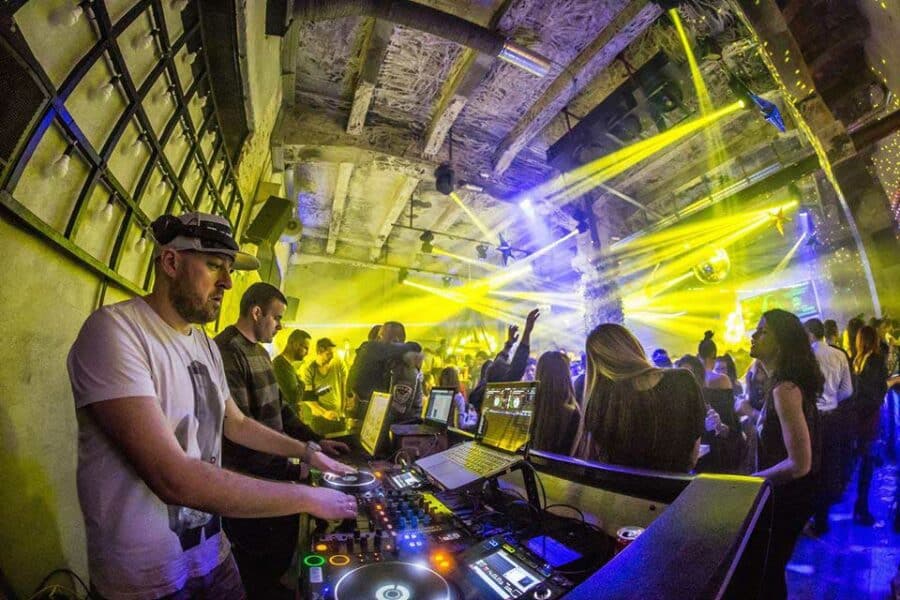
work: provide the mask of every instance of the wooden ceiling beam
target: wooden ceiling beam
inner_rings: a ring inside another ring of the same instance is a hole
[[[405,177],[398,187],[389,205],[386,218],[376,234],[373,246],[371,252],[371,258],[374,262],[380,255],[382,250],[393,228],[394,224],[409,201],[420,180],[413,177]]]
[[[388,48],[389,43],[395,27],[391,22],[375,19],[373,25],[366,41],[363,45],[362,57],[363,57],[355,88],[353,101],[346,127],[347,134],[358,135],[364,128],[366,116],[372,101],[379,72]]]
[[[330,255],[334,254],[338,237],[343,220],[343,215],[348,194],[350,181],[355,165],[352,163],[340,163],[332,202],[332,209],[327,241],[326,246],[326,253]]]

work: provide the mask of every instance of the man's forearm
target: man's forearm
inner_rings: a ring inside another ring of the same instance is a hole
[[[224,435],[231,441],[256,451],[283,457],[302,457],[306,451],[306,444],[274,430],[250,418],[245,418],[238,420],[225,418]]]
[[[167,486],[164,501],[170,504],[185,506],[228,517],[245,518],[256,518],[280,516],[308,512],[313,504],[311,489],[307,486],[258,479],[227,470],[197,459],[186,459],[186,463],[179,469],[176,478]]]

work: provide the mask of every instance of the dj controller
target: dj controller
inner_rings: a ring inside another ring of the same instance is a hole
[[[608,536],[576,519],[563,518],[533,507],[522,499],[497,489],[462,492],[435,492],[419,474],[405,467],[378,472],[361,471],[343,476],[325,473],[318,484],[356,495],[359,509],[357,518],[338,522],[317,521],[311,533],[310,551],[303,555],[301,570],[302,597],[317,600],[337,600],[371,598],[376,600],[528,598],[547,600],[559,598],[611,558],[613,543]]]

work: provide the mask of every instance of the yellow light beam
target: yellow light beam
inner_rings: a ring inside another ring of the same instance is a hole
[[[538,186],[528,193],[534,197],[553,197],[558,200],[580,195],[626,170],[662,149],[706,127],[712,123],[743,108],[743,103],[738,101],[715,111],[706,116],[702,116],[674,127],[652,137],[638,142],[590,162]]]
[[[454,191],[449,194],[454,201],[465,213],[481,232],[485,236],[485,240],[493,244],[495,239],[490,230],[465,204],[456,192]]]
[[[772,271],[771,276],[775,276],[783,272],[807,237],[807,233],[804,232],[801,236],[790,249],[787,254],[783,257]]]
[[[445,250],[435,245],[432,250],[432,254],[444,256],[475,266],[489,270],[499,270],[498,266],[488,262],[458,255]]]

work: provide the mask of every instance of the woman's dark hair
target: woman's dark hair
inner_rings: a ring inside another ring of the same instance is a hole
[[[716,358],[717,361],[723,362],[726,366],[727,375],[732,382],[733,387],[737,380],[737,372],[736,365],[734,360],[730,354],[727,353],[723,355]]]
[[[864,356],[868,354],[879,354],[881,350],[876,328],[871,326],[864,326],[860,328],[854,341],[855,354]]]
[[[791,382],[799,387],[805,399],[816,399],[822,392],[824,384],[824,377],[811,347],[807,333],[799,319],[793,314],[781,309],[773,309],[762,314],[767,326],[775,339],[778,349],[770,385],[775,386],[782,382]]]
[[[847,343],[848,347],[847,350],[850,354],[852,358],[856,353],[856,340],[859,329],[865,325],[861,317],[854,317],[849,320],[846,331],[847,335]]]
[[[717,355],[717,347],[713,339],[714,333],[708,329],[704,334],[704,339],[698,344],[698,356],[702,359],[714,359]]]
[[[450,387],[454,388],[456,393],[461,392],[461,387],[459,378],[459,374],[456,368],[451,366],[449,366],[442,369],[439,379],[439,387]]]
[[[692,355],[686,354],[674,362],[676,368],[684,369],[689,371],[701,389],[706,388],[705,375],[705,368],[700,359]]]
[[[534,419],[535,425],[533,445],[538,449],[550,449],[559,447],[568,427],[567,419],[572,413],[566,408],[575,406],[575,393],[569,370],[570,366],[568,358],[556,350],[543,353],[537,362],[535,379],[540,382],[536,399]],[[570,443],[575,440],[565,440]]]
[[[381,328],[381,324],[373,325],[369,332],[367,337],[368,341],[372,342],[377,340],[379,336]]]

